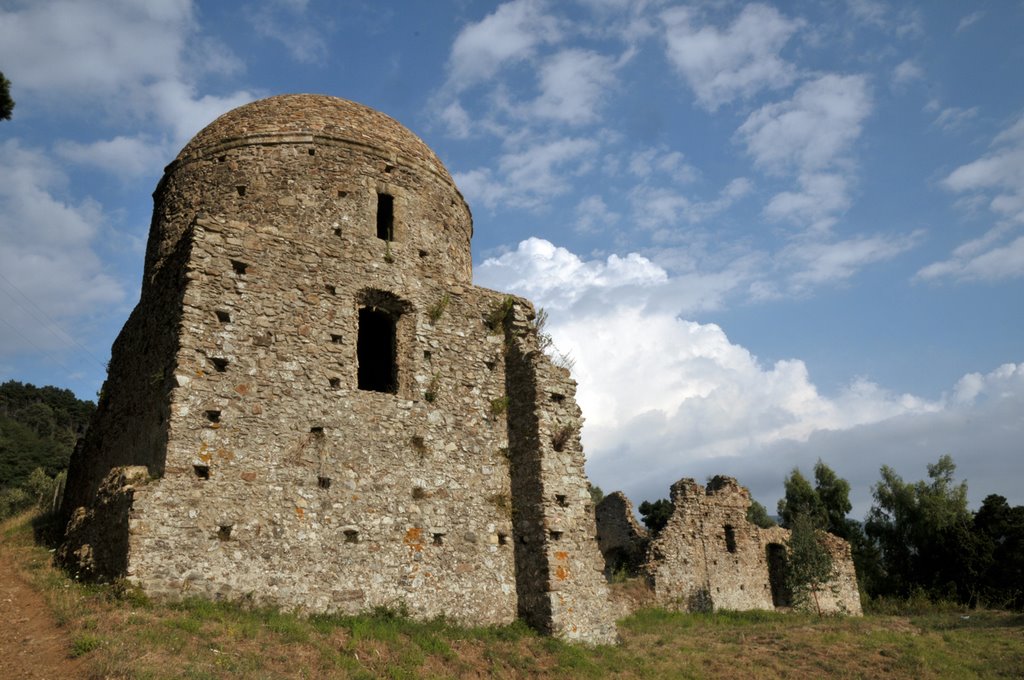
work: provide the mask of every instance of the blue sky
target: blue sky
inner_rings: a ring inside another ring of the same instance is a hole
[[[1024,504],[1024,112],[1024,2],[894,3],[866,0],[770,3],[615,0],[396,3],[301,0],[225,3],[178,0],[6,0],[0,7],[0,68],[13,83],[14,119],[0,123],[0,378],[66,386],[89,398],[101,385],[110,345],[137,300],[153,190],[164,167],[191,136],[221,113],[256,98],[287,92],[317,92],[348,98],[382,110],[418,133],[443,159],[475,212],[474,277],[479,285],[525,294],[547,309],[556,345],[575,359],[590,477],[607,491],[622,487],[635,501],[662,496],[679,477],[732,473],[772,509],[787,471],[822,458],[854,485],[855,516],[863,515],[883,463],[916,480],[940,454],[952,454],[976,504],[989,492]]]

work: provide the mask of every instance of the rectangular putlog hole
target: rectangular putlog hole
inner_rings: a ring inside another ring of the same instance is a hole
[[[235,260],[231,260],[231,264],[234,272],[238,275],[245,275],[248,267],[246,263],[239,261]]]
[[[231,317],[229,312],[222,310],[217,310],[215,313],[217,318],[219,322],[224,323],[231,323]]]
[[[226,372],[229,361],[225,358],[214,357],[209,359],[214,368],[216,372]]]
[[[318,487],[321,489],[329,489],[331,484],[331,478],[324,476],[318,476]]]
[[[550,537],[552,541],[557,541],[561,540],[563,533],[562,531],[550,530]]]
[[[238,196],[243,197],[245,196],[246,192],[246,186],[242,185],[235,186]]]
[[[332,344],[341,344],[343,340],[342,336],[337,334],[331,334],[330,336]]]
[[[194,472],[197,478],[204,480],[208,480],[210,477],[210,470],[208,465],[195,464],[197,465],[193,465]]]
[[[344,531],[345,539],[345,543],[354,544],[359,542],[359,534],[358,530],[349,529]]]
[[[556,502],[558,506],[563,508],[567,507],[567,495],[558,494],[555,498],[556,498]]]
[[[212,423],[220,423],[221,419],[221,411],[217,410],[208,410],[204,412],[208,421]]]
[[[232,529],[232,525],[221,525],[218,530],[218,539],[222,541],[226,541],[230,540]]]
[[[329,378],[329,384],[332,389],[339,389],[341,385],[341,381],[340,378],[335,377],[333,378]]]
[[[432,533],[432,541],[433,545],[438,546],[443,545],[445,533]]]

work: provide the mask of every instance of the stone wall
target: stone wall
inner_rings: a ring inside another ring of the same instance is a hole
[[[648,542],[640,570],[650,585],[654,601],[661,606],[688,611],[771,609],[791,605],[785,584],[785,554],[790,531],[779,527],[762,529],[745,519],[750,503],[749,492],[732,478],[717,475],[705,487],[690,479],[681,480],[671,486],[672,514],[666,526]],[[823,531],[821,537],[833,560],[833,578],[816,592],[823,613],[862,614],[859,594],[849,543]],[[624,550],[635,549],[642,537],[632,515],[632,506],[622,493],[614,493],[598,506],[597,519],[602,552],[609,570],[618,564]]]
[[[184,149],[157,188],[142,300],[115,346],[107,392],[76,462],[75,523],[61,554],[73,569],[83,554],[128,552],[98,576],[125,576],[152,595],[174,598],[190,595],[271,603],[308,612],[356,612],[379,606],[405,608],[416,617],[444,616],[470,624],[510,623],[518,614],[552,635],[587,642],[611,642],[615,635],[583,467],[574,381],[539,351],[529,303],[469,285],[471,215],[446,172],[426,146],[394,121],[347,101],[295,95],[256,102],[218,119]],[[96,512],[99,483],[115,465],[144,465],[155,480],[131,489],[127,522]]]
[[[632,503],[622,492],[618,491],[607,495],[596,507],[596,521],[598,529],[598,543],[606,565],[606,576],[610,578],[623,571],[627,574],[633,576],[639,575],[647,558],[649,540],[648,531],[637,522]]]

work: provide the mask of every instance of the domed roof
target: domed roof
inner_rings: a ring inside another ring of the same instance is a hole
[[[226,145],[233,146],[248,140],[257,143],[261,141],[287,141],[274,139],[309,135],[341,140],[369,146],[390,155],[395,154],[427,165],[451,182],[451,177],[437,156],[420,138],[394,119],[369,107],[348,100],[324,95],[304,94],[286,94],[258,100],[227,112],[196,134],[177,156],[176,162],[184,162],[203,155]]]

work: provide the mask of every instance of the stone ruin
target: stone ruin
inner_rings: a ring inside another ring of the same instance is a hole
[[[218,118],[193,138],[167,168],[156,190],[140,300],[112,348],[108,375],[92,425],[72,456],[64,505],[67,531],[57,559],[84,578],[122,579],[159,598],[194,596],[268,603],[305,612],[353,613],[377,607],[403,607],[416,618],[443,616],[472,624],[507,624],[520,616],[542,632],[573,641],[608,644],[617,638],[580,444],[581,417],[571,376],[542,352],[530,302],[471,285],[471,212],[441,161],[419,138],[391,118],[356,103],[325,96],[284,95],[247,104]]]
[[[630,501],[621,491],[610,494],[595,508],[599,543],[609,576],[620,571],[645,579],[651,591],[651,602],[659,606],[687,611],[741,610],[786,608],[792,604],[785,586],[785,575],[789,530],[780,527],[760,528],[747,520],[747,511],[751,504],[749,492],[730,477],[716,476],[705,487],[690,479],[682,479],[671,486],[672,513],[666,526],[653,538],[636,521]],[[823,532],[820,536],[833,561],[833,578],[815,592],[822,613],[862,615],[859,593],[849,542]]]

